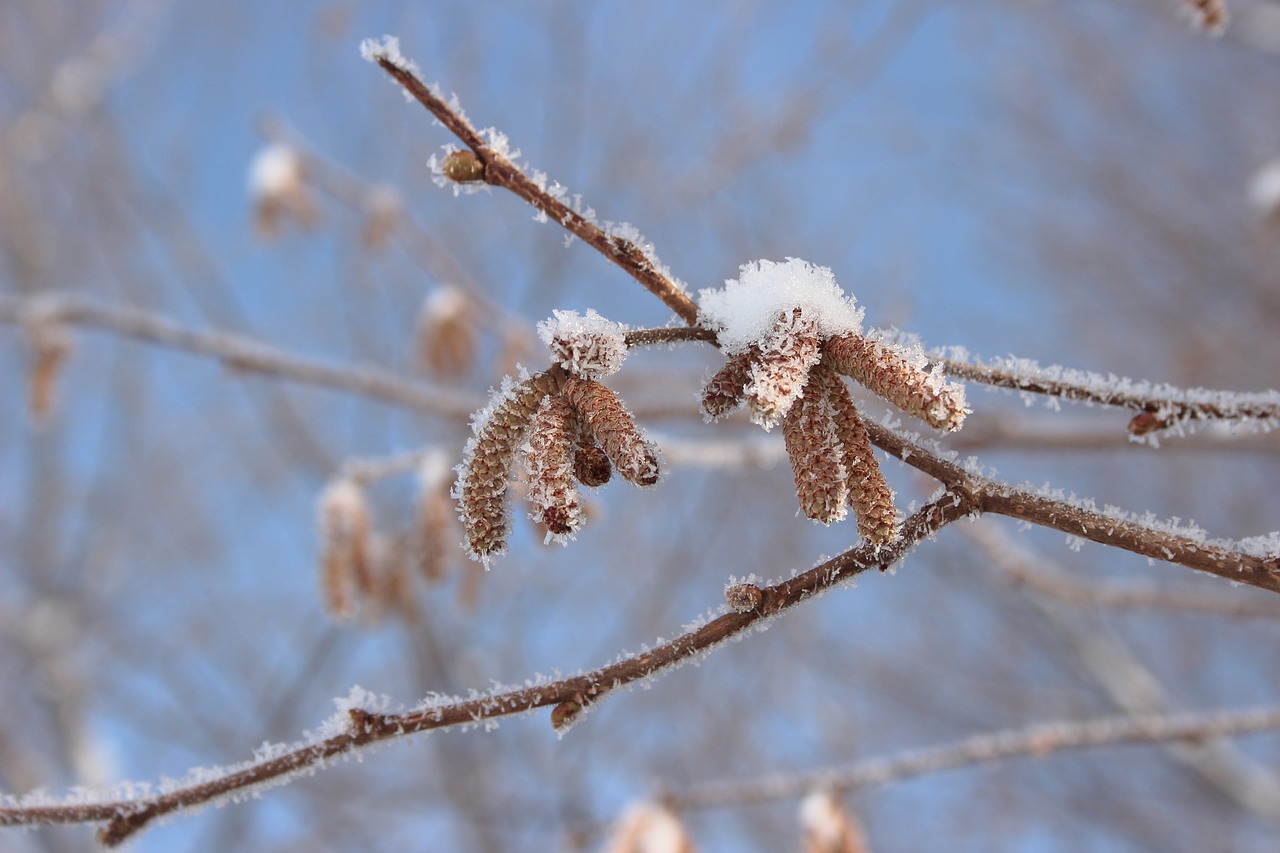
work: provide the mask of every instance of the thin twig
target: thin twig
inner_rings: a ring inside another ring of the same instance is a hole
[[[628,348],[640,346],[646,346],[694,341],[702,341],[717,344],[717,337],[714,331],[698,327],[680,328],[661,328],[634,330],[625,333],[625,341]]]
[[[1040,757],[1063,750],[1121,745],[1186,741],[1196,742],[1280,728],[1280,708],[1272,707],[1207,713],[1104,717],[1091,720],[1049,722],[977,735],[947,745],[911,751],[895,756],[861,761],[844,768],[830,768],[812,772],[747,781],[710,783],[663,796],[663,801],[678,809],[738,806],[780,799],[800,798],[819,787],[844,792],[885,785],[913,777],[1019,757]]]
[[[690,326],[696,324],[698,309],[693,300],[665,271],[658,269],[650,255],[626,238],[605,231],[547,192],[507,158],[490,148],[466,118],[460,115],[411,72],[397,65],[384,56],[375,56],[376,62],[476,155],[483,165],[483,180],[489,184],[510,190],[619,266],[656,296]]]
[[[1280,424],[1280,392],[1244,393],[1226,393],[1204,389],[1185,389],[1163,384],[1146,387],[1146,383],[1127,383],[1119,386],[1114,378],[1058,368],[1044,369],[1031,364],[1014,369],[955,359],[939,359],[947,374],[952,377],[987,385],[1071,400],[1129,409],[1140,414],[1130,424],[1130,433],[1142,435],[1173,429],[1186,422],[1200,421],[1256,422],[1267,428]]]
[[[375,367],[352,367],[291,354],[246,336],[223,331],[191,329],[163,316],[140,310],[98,305],[70,296],[44,295],[29,299],[0,297],[0,322],[21,323],[35,310],[42,321],[100,329],[122,336],[217,359],[232,370],[270,375],[349,392],[412,409],[454,418],[467,416],[483,403],[479,397],[411,380]]]

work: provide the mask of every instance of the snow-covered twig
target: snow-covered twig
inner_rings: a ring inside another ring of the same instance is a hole
[[[1177,431],[1187,423],[1199,421],[1221,421],[1270,429],[1280,425],[1280,391],[1253,393],[1231,392],[1199,388],[1184,389],[1170,385],[1136,381],[1057,366],[1045,367],[1027,359],[1000,359],[986,363],[965,358],[945,358],[939,360],[948,376],[982,384],[1064,399],[1128,409],[1138,413],[1129,423],[1129,433],[1141,436],[1167,431]]]

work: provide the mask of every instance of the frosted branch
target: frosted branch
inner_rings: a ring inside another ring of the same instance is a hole
[[[860,761],[850,766],[742,782],[711,783],[682,792],[670,793],[662,800],[679,809],[737,806],[780,799],[797,799],[820,787],[845,793],[960,768],[1022,757],[1040,757],[1061,751],[1130,744],[1156,744],[1183,741],[1199,742],[1280,728],[1280,708],[1266,708],[1183,714],[1103,717],[1090,720],[1049,722],[977,735],[947,745],[906,752],[896,756]]]
[[[1240,393],[1198,388],[1186,389],[1056,366],[1044,367],[1028,359],[1001,359],[985,363],[964,358],[945,358],[940,361],[949,376],[982,384],[1064,399],[1128,409],[1138,413],[1130,423],[1129,432],[1136,436],[1181,430],[1185,425],[1198,421],[1222,421],[1269,430],[1280,425],[1280,392]]]

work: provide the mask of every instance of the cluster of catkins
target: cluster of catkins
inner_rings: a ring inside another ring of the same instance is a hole
[[[715,332],[728,363],[705,383],[700,402],[708,420],[715,420],[746,404],[753,420],[768,430],[781,424],[802,513],[827,525],[855,512],[860,536],[873,543],[887,543],[900,533],[894,495],[876,461],[866,425],[842,378],[848,376],[904,411],[943,431],[958,430],[967,412],[963,387],[947,381],[939,366],[930,363],[918,346],[904,347],[861,331],[862,313],[836,283],[829,270],[793,258],[781,263],[761,261],[743,266],[741,279],[701,294],[699,325]],[[579,485],[601,486],[615,469],[625,479],[642,487],[655,484],[659,476],[658,454],[613,392],[597,380],[618,371],[627,350],[626,329],[591,312],[559,312],[538,328],[556,363],[547,372],[507,379],[489,406],[476,416],[455,489],[471,555],[485,562],[504,550],[510,529],[508,491],[517,462],[525,470],[531,518],[545,526],[550,539],[566,540],[582,525]]]
[[[947,382],[938,366],[930,364],[919,347],[907,348],[861,333],[861,310],[841,291],[828,270],[792,258],[784,263],[763,261],[744,266],[741,279],[718,291],[704,291],[701,303],[704,324],[716,329],[729,360],[704,386],[700,404],[709,421],[717,419],[746,404],[753,420],[768,431],[781,423],[802,513],[825,525],[842,519],[853,508],[861,537],[880,544],[895,538],[900,530],[892,492],[879,467],[862,417],[841,377],[849,376],[902,410],[940,430],[958,430],[967,412],[963,387]]]
[[[609,480],[614,470],[624,479],[642,487],[656,484],[660,474],[659,456],[615,394],[597,380],[618,371],[626,354],[625,328],[588,311],[586,315],[557,311],[553,319],[540,324],[539,332],[556,362],[549,371],[507,379],[491,404],[476,416],[454,491],[466,533],[466,547],[472,556],[485,562],[504,551],[509,534],[508,491],[515,464],[524,465],[531,519],[545,526],[551,540],[564,541],[582,526],[583,516],[578,486],[599,487]]]

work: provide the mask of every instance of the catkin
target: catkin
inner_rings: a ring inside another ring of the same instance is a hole
[[[841,379],[825,363],[815,367],[811,377],[811,385],[826,398],[833,414],[836,435],[845,467],[849,505],[855,510],[860,536],[872,542],[883,543],[896,538],[899,528],[893,494],[878,464],[865,426],[855,404]]]
[[[783,421],[783,436],[792,467],[800,508],[806,517],[824,524],[829,524],[843,519],[847,513],[847,476],[840,454],[829,407],[820,394],[805,394],[789,410]]]
[[[626,480],[640,486],[650,486],[656,483],[660,474],[659,462],[656,449],[643,435],[630,414],[610,389],[596,381],[570,376],[563,381],[562,395],[584,418],[618,473]]]
[[[507,499],[511,472],[516,453],[528,435],[531,421],[543,399],[554,390],[547,374],[537,374],[511,386],[484,421],[475,425],[476,431],[464,454],[465,459],[455,490],[465,531],[469,553],[475,558],[485,561],[504,550],[510,529]]]
[[[532,507],[530,517],[546,526],[551,534],[559,536],[571,534],[581,526],[581,509],[572,469],[572,455],[576,437],[578,416],[568,402],[558,396],[547,396],[533,419],[524,457],[528,473],[528,499]]]
[[[967,412],[963,386],[947,383],[938,370],[926,371],[923,358],[912,358],[897,348],[860,335],[846,334],[830,338],[826,345],[827,360],[835,370],[854,379],[907,413],[924,421],[937,429],[952,431],[959,429]]]
[[[752,362],[745,394],[754,421],[769,431],[781,421],[803,393],[810,369],[821,357],[820,341],[817,323],[797,308],[779,316],[770,334],[761,342],[758,355]]]
[[[725,365],[707,381],[702,390],[700,401],[705,418],[709,421],[714,421],[732,412],[745,402],[745,390],[749,377],[752,360],[758,356],[759,352],[755,347],[743,352],[730,356]]]

